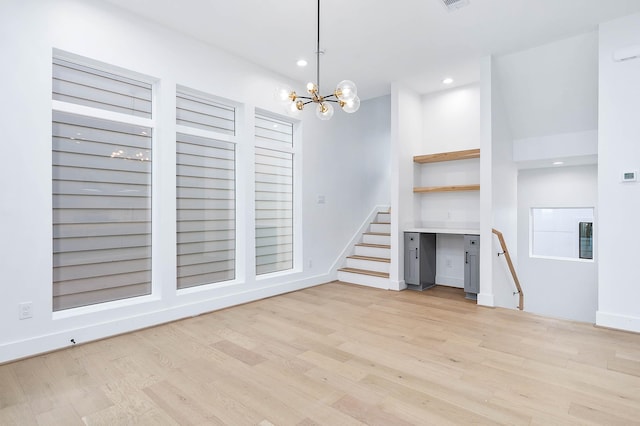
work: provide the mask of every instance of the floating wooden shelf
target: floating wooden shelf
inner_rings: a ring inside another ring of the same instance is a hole
[[[416,193],[447,192],[462,191],[476,191],[480,189],[480,184],[473,184],[471,185],[455,185],[445,186],[423,187],[414,187],[413,192]]]
[[[413,156],[413,162],[422,164],[427,163],[448,161],[478,158],[480,157],[480,149],[469,149],[471,150],[466,150],[440,153],[425,155]]]
[[[480,149],[471,149],[469,150],[455,151],[425,155],[413,156],[413,162],[421,164],[439,162],[460,160],[471,159],[480,157]],[[453,185],[443,186],[421,187],[414,187],[413,192],[418,193],[447,192],[464,191],[476,191],[480,189],[480,184],[471,184],[469,185]]]

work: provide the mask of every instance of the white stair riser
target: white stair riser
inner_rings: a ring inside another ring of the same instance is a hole
[[[373,276],[352,273],[348,272],[338,271],[338,280],[343,282],[362,285],[376,288],[385,289],[390,289],[390,282],[388,278],[377,277]]]
[[[390,273],[390,263],[358,259],[347,258],[346,265],[347,267],[359,269],[372,271]]]
[[[390,245],[390,237],[388,236],[381,236],[377,235],[363,234],[363,243],[372,244],[386,245]]]
[[[379,222],[391,223],[390,222],[390,213],[378,213],[376,217],[376,221]]]
[[[391,258],[391,250],[386,248],[367,247],[359,246],[355,246],[355,254],[358,255],[372,257]]]
[[[390,224],[371,223],[370,226],[370,232],[383,233],[390,233],[391,229]]]

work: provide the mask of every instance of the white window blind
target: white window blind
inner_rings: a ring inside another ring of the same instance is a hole
[[[255,120],[255,131],[257,142],[260,145],[275,148],[291,148],[293,145],[293,124],[262,115],[256,115]]]
[[[257,275],[293,269],[293,233],[293,184],[294,155],[292,151],[293,141],[293,124],[262,115],[256,115],[255,185],[256,219],[256,271]]]
[[[148,83],[139,81],[111,73],[99,70],[58,58],[53,58],[53,84],[52,95],[55,100],[116,112],[147,118],[151,118],[152,108],[152,85]]]
[[[210,100],[178,91],[176,102],[176,119],[177,124],[222,134],[231,135],[235,135],[235,108]]]
[[[52,128],[53,264],[53,310],[55,311],[150,294],[151,290],[151,156],[153,127],[150,119],[152,108],[152,88],[151,84],[54,57],[52,98],[59,103],[54,104]],[[119,121],[104,118],[112,112],[127,114]],[[90,106],[90,111],[79,109],[73,105]]]
[[[53,123],[53,311],[148,294],[151,290],[151,129],[137,126],[54,111]]]
[[[235,134],[235,108],[205,98],[179,92],[177,98],[177,124],[181,125],[177,138],[177,288],[185,288],[235,279],[235,142],[221,136]]]

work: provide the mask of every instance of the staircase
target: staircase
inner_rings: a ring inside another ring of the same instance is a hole
[[[338,269],[338,280],[344,282],[385,289],[389,289],[389,278],[391,250],[390,241],[390,212],[378,212],[374,220],[369,226],[367,231],[363,233],[360,243],[355,244],[354,249],[354,253],[346,258],[346,265],[342,268]]]

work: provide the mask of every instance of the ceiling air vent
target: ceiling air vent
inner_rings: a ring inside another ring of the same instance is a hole
[[[442,4],[450,11],[453,11],[463,7],[469,5],[470,1],[471,0],[441,0]]]

